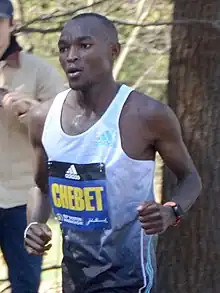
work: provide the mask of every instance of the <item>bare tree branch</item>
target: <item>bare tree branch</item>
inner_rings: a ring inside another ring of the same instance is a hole
[[[39,16],[27,22],[26,24],[15,29],[15,32],[31,32],[26,29],[29,25],[36,23],[41,22],[42,22],[66,16],[72,16],[78,12],[82,10],[90,8],[105,2],[106,0],[101,0],[97,2],[93,2],[93,3],[89,5],[85,5],[73,10],[69,10],[61,13],[57,13],[60,11],[56,10],[49,14]],[[58,26],[57,31],[60,31],[60,27],[59,28]],[[48,33],[46,32],[38,31],[42,33]],[[51,29],[49,29],[49,32],[52,32]],[[30,29],[34,30],[32,28]],[[35,31],[31,31],[33,32]]]
[[[92,13],[93,9],[94,0],[87,0],[87,6],[90,7],[90,10]]]
[[[218,30],[220,30],[220,22],[218,21],[211,21],[203,19],[189,19],[174,21],[173,22],[169,21],[165,21],[147,22],[140,23],[136,22],[123,21],[118,19],[116,19],[109,17],[115,24],[130,26],[137,27],[163,26],[184,25],[191,25],[196,24],[194,25],[204,24],[209,25]],[[52,28],[44,28],[46,29],[40,28],[28,27],[31,22],[32,25],[35,21],[36,24],[39,19],[40,18],[37,19],[37,18],[32,21],[28,23],[27,23],[23,26],[16,28],[14,32],[17,33],[23,32],[28,33],[39,33],[44,34],[51,33],[60,32],[63,26],[62,25]],[[49,18],[51,19],[54,17],[52,16]],[[72,15],[72,13],[69,14]]]
[[[119,73],[129,52],[139,33],[141,27],[137,27],[137,26],[132,29],[124,47],[119,56],[119,57],[116,62],[113,70],[113,74],[116,80],[117,78]],[[136,9],[137,15],[137,21],[139,21],[143,22],[149,14],[155,1],[153,0],[150,1],[146,10],[144,10],[144,5],[145,7],[146,0],[141,0],[137,6],[137,11]]]
[[[16,28],[14,31],[14,33],[34,33],[47,34],[59,32],[62,30],[63,26],[57,26],[59,27],[51,28],[47,28],[43,29],[39,28],[29,27]]]
[[[16,20],[16,23],[20,25],[21,26],[25,25],[26,21],[25,20],[23,3],[22,0],[13,0],[13,4],[15,13],[14,16]],[[33,45],[32,43],[26,34],[25,33],[21,35],[19,41],[21,41],[23,47],[24,45],[25,47],[25,49],[30,52],[31,51],[33,50]]]
[[[178,25],[182,25],[201,24],[208,24],[218,29],[220,28],[220,21],[212,21],[204,19],[188,19],[173,21],[164,21],[146,22],[141,22],[141,23],[129,21],[124,21],[117,19],[111,18],[111,20],[115,23],[120,25],[135,26],[145,27],[154,26],[163,26]]]
[[[132,87],[135,88],[139,87],[144,79],[145,79],[147,75],[151,73],[153,71],[154,71],[160,61],[162,60],[163,56],[160,56],[152,66],[147,69],[144,73],[145,74],[141,74]]]

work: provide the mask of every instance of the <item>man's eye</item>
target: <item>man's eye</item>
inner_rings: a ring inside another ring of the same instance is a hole
[[[89,49],[91,46],[91,44],[82,43],[81,46],[81,48],[85,49]]]
[[[66,47],[60,47],[59,50],[62,54],[63,53],[67,51],[69,49]]]

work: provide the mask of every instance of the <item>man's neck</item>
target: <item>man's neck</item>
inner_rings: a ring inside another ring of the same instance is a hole
[[[80,106],[84,109],[89,112],[93,112],[98,116],[102,116],[102,115],[106,110],[114,98],[120,86],[120,85],[115,82],[113,78],[107,82],[103,82],[99,84],[96,84],[87,90],[78,92],[78,102]]]

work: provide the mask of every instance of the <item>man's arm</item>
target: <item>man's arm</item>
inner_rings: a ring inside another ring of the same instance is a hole
[[[36,187],[33,188],[28,202],[27,209],[27,226],[24,237],[25,237],[25,246],[27,250],[30,254],[37,255],[41,255],[52,246],[47,243],[51,240],[52,234],[50,228],[45,224],[49,218],[51,210],[48,197],[47,195],[48,191],[48,186],[47,182],[48,178],[47,163],[47,156],[45,152],[41,142],[41,138],[43,130],[44,120],[45,120],[42,114],[43,109],[40,107],[34,111],[29,114],[29,132],[30,140],[34,150],[35,158],[35,176]]]
[[[47,194],[47,181],[46,156],[42,146],[40,145],[33,144],[36,162],[35,179],[36,186],[32,188],[28,202],[27,207],[27,222],[28,224],[32,222],[46,223],[49,218],[51,210]]]
[[[178,180],[178,183],[174,192],[174,195],[171,201],[180,206],[184,213],[187,212],[196,200],[200,193],[202,187],[200,178],[191,158],[183,141],[179,123],[173,111],[167,106],[158,103],[154,110],[147,114],[147,122],[148,134],[151,133],[154,139],[154,144],[155,150],[159,152],[165,163],[176,176]],[[144,202],[138,206],[137,210],[140,223],[146,234],[156,234],[164,232],[170,226],[175,224],[177,219],[172,208],[171,207],[154,202]]]
[[[35,160],[34,165],[34,176],[36,187],[32,189],[31,199],[28,203],[27,209],[28,213],[28,223],[36,221],[42,223],[46,223],[50,215],[51,211],[47,194],[48,192],[48,177],[47,160],[47,156],[44,150],[41,140],[42,135],[46,116],[44,113],[47,113],[48,109],[50,106],[51,102],[47,102],[37,107],[30,112],[28,118],[29,122],[28,125],[29,135],[30,141],[34,151],[34,156]]]
[[[155,142],[155,147],[161,156],[167,166],[176,176],[178,180],[178,183],[174,191],[174,196],[172,200],[181,206],[183,212],[187,212],[191,207],[196,200],[200,193],[202,187],[200,178],[192,160],[184,143],[182,138],[180,126],[178,121],[175,115],[171,109],[167,106],[163,105],[161,110],[159,111],[156,119],[155,128],[157,135]]]

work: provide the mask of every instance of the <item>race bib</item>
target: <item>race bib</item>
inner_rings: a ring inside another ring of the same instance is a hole
[[[105,165],[101,163],[87,164],[82,165],[80,164],[74,164],[51,161],[48,163],[49,175],[49,193],[50,199],[54,212],[62,227],[67,227],[72,229],[77,228],[83,230],[101,230],[110,229],[111,227],[108,209],[106,186]]]

